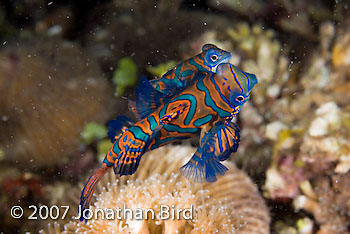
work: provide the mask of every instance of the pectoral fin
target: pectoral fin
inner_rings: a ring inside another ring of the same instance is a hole
[[[239,146],[240,138],[240,131],[239,127],[235,124],[231,122],[227,122],[226,124],[220,125],[216,127],[211,131],[212,139],[214,146],[216,152],[215,153],[218,160],[221,161],[227,160],[232,153],[236,152]]]
[[[216,155],[217,149],[215,149],[215,139],[216,141],[215,135],[211,134],[211,130],[210,132],[205,133],[200,141],[200,145],[195,153],[187,164],[180,168],[180,171],[183,176],[196,182],[215,182],[218,175],[223,175],[228,170],[225,166],[221,164]]]
[[[220,161],[224,161],[230,156],[232,152],[236,152],[238,148],[240,139],[238,126],[231,122],[225,122],[227,123],[222,123],[211,129],[206,133],[201,135],[203,136],[200,142],[200,146],[192,157],[190,161],[182,167],[180,169],[181,174],[187,178],[193,180],[197,182],[213,182],[217,180],[217,176],[222,175],[228,170]]]
[[[228,168],[221,164],[217,159],[214,154],[210,154],[204,153],[202,148],[200,146],[187,164],[181,167],[180,170],[181,174],[187,178],[196,182],[215,182],[218,175],[224,175]]]

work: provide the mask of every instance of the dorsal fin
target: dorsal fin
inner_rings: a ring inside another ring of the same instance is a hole
[[[140,116],[140,120],[146,117],[150,114],[154,112],[164,101],[164,94],[154,89],[153,87],[150,83],[145,76],[143,76],[138,84],[135,88],[135,99],[136,101],[135,106],[137,111]]]
[[[248,85],[248,89],[251,90],[254,86],[254,85],[258,83],[258,81],[256,75],[250,73],[244,72],[247,76],[249,81]]]

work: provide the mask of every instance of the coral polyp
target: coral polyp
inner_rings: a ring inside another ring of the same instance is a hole
[[[144,166],[133,175],[117,179],[113,173],[108,173],[98,186],[96,200],[91,210],[95,213],[100,209],[112,209],[119,208],[121,212],[121,219],[114,218],[110,220],[101,218],[101,214],[95,218],[89,219],[87,223],[74,220],[64,225],[64,233],[146,233],[262,233],[269,233],[269,225],[270,219],[268,210],[256,187],[250,180],[245,173],[239,170],[230,161],[224,164],[230,169],[225,175],[219,178],[217,182],[200,184],[192,182],[181,176],[178,170],[189,154],[196,150],[191,147],[170,146],[161,148],[146,154],[143,160]],[[122,216],[124,207],[132,209],[152,210],[155,214],[154,218],[149,212],[143,219],[137,220]],[[161,207],[169,207],[171,216],[167,219],[161,216]],[[193,217],[189,217],[190,213],[177,215],[177,211],[181,209],[193,209]],[[48,229],[53,233],[60,233],[56,230],[51,225]],[[171,217],[173,208],[175,213],[175,217]]]

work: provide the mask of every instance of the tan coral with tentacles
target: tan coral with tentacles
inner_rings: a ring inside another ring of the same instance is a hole
[[[239,170],[230,161],[224,164],[230,169],[224,176],[219,178],[217,182],[200,184],[189,181],[179,174],[179,169],[188,159],[195,150],[193,147],[177,146],[166,146],[144,155],[139,169],[133,176],[117,178],[113,173],[109,173],[99,184],[96,193],[97,199],[92,209],[101,208],[114,208],[118,207],[122,209],[124,204],[131,209],[141,208],[143,209],[150,208],[155,211],[156,215],[155,219],[133,220],[129,219],[115,220],[90,220],[87,224],[74,220],[64,226],[64,231],[60,232],[60,226],[55,224],[48,227],[48,233],[101,233],[105,232],[112,233],[191,233],[195,234],[204,233],[269,233],[269,227],[270,219],[268,210],[256,187],[245,173]],[[174,206],[178,208],[189,208],[193,205],[195,212],[193,220],[177,219],[161,220],[159,214],[160,205]]]

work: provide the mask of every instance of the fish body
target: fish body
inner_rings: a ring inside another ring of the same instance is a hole
[[[211,44],[205,44],[202,48],[202,52],[195,56],[184,61],[173,68],[163,75],[160,79],[152,80],[151,83],[154,88],[158,91],[165,94],[167,97],[171,96],[175,93],[180,89],[181,90],[185,88],[192,83],[193,77],[199,72],[215,72],[218,65],[223,63],[227,63],[231,57],[231,53],[227,51],[221,49]]]
[[[81,195],[81,202],[82,210],[87,209],[95,186],[108,169],[113,167],[115,173],[121,175],[131,175],[137,170],[142,155],[146,152],[179,139],[184,139],[200,135],[200,145],[193,157],[180,170],[183,175],[198,182],[212,182],[216,180],[216,176],[224,174],[227,168],[219,162],[227,159],[229,155],[237,149],[239,141],[239,128],[229,121],[239,112],[244,104],[249,98],[251,89],[257,82],[255,75],[243,72],[231,64],[226,63],[218,66],[217,73],[207,72],[200,72],[195,74],[192,84],[160,105],[157,109],[128,128],[123,127],[127,123],[131,125],[130,121],[120,118],[112,122],[114,134],[108,134],[112,139],[113,145],[107,154],[100,168],[89,179]]]
[[[147,85],[148,81],[144,79],[136,89],[136,101],[129,101],[130,108],[136,115],[137,117],[142,118],[150,113],[144,110],[154,110],[169,99],[184,89],[192,84],[196,75],[201,72],[215,72],[218,66],[223,63],[227,63],[232,56],[230,52],[221,49],[211,44],[205,44],[202,48],[202,52],[193,57],[186,60],[177,65],[166,73],[159,79],[151,80]],[[158,101],[157,105],[150,106],[147,101],[143,102],[142,100],[149,100],[144,96],[156,96]]]
[[[198,73],[195,78],[195,84],[189,89],[184,90],[181,94],[189,92],[199,100],[205,99],[207,104],[202,103],[203,107],[205,105],[210,108],[214,108],[214,110],[221,114],[216,122],[220,122],[223,126],[228,123],[239,113],[245,102],[249,99],[251,90],[257,81],[256,76],[242,71],[232,64],[220,65],[216,75],[212,73]],[[202,132],[196,125],[197,130],[192,129],[185,131],[183,125],[175,126],[173,122],[167,125],[154,135],[150,148],[154,149],[175,141],[187,139],[195,136]],[[197,108],[196,116],[192,117],[197,125],[201,122],[203,122],[211,118],[211,115],[203,116],[203,108]],[[224,96],[226,105],[227,103],[231,104],[225,108],[222,107],[223,97],[218,94],[226,93],[229,97]],[[210,76],[211,86],[208,85],[208,80],[202,80],[206,76]],[[234,100],[236,96],[238,97],[242,96],[244,100],[241,102]],[[152,98],[147,98],[148,104],[152,106],[154,102]],[[222,91],[216,92],[217,88],[222,88]],[[237,132],[238,134],[240,129],[236,125]],[[208,129],[208,125],[206,125],[202,128]],[[221,129],[217,127],[211,130],[212,134],[214,129]],[[212,127],[212,121],[208,124]],[[228,111],[223,114],[224,109]],[[155,100],[159,100],[158,98],[154,98]],[[230,115],[226,113],[230,111]],[[231,98],[231,102],[228,100]],[[219,105],[221,108],[217,108]],[[230,130],[236,132],[236,130]]]

